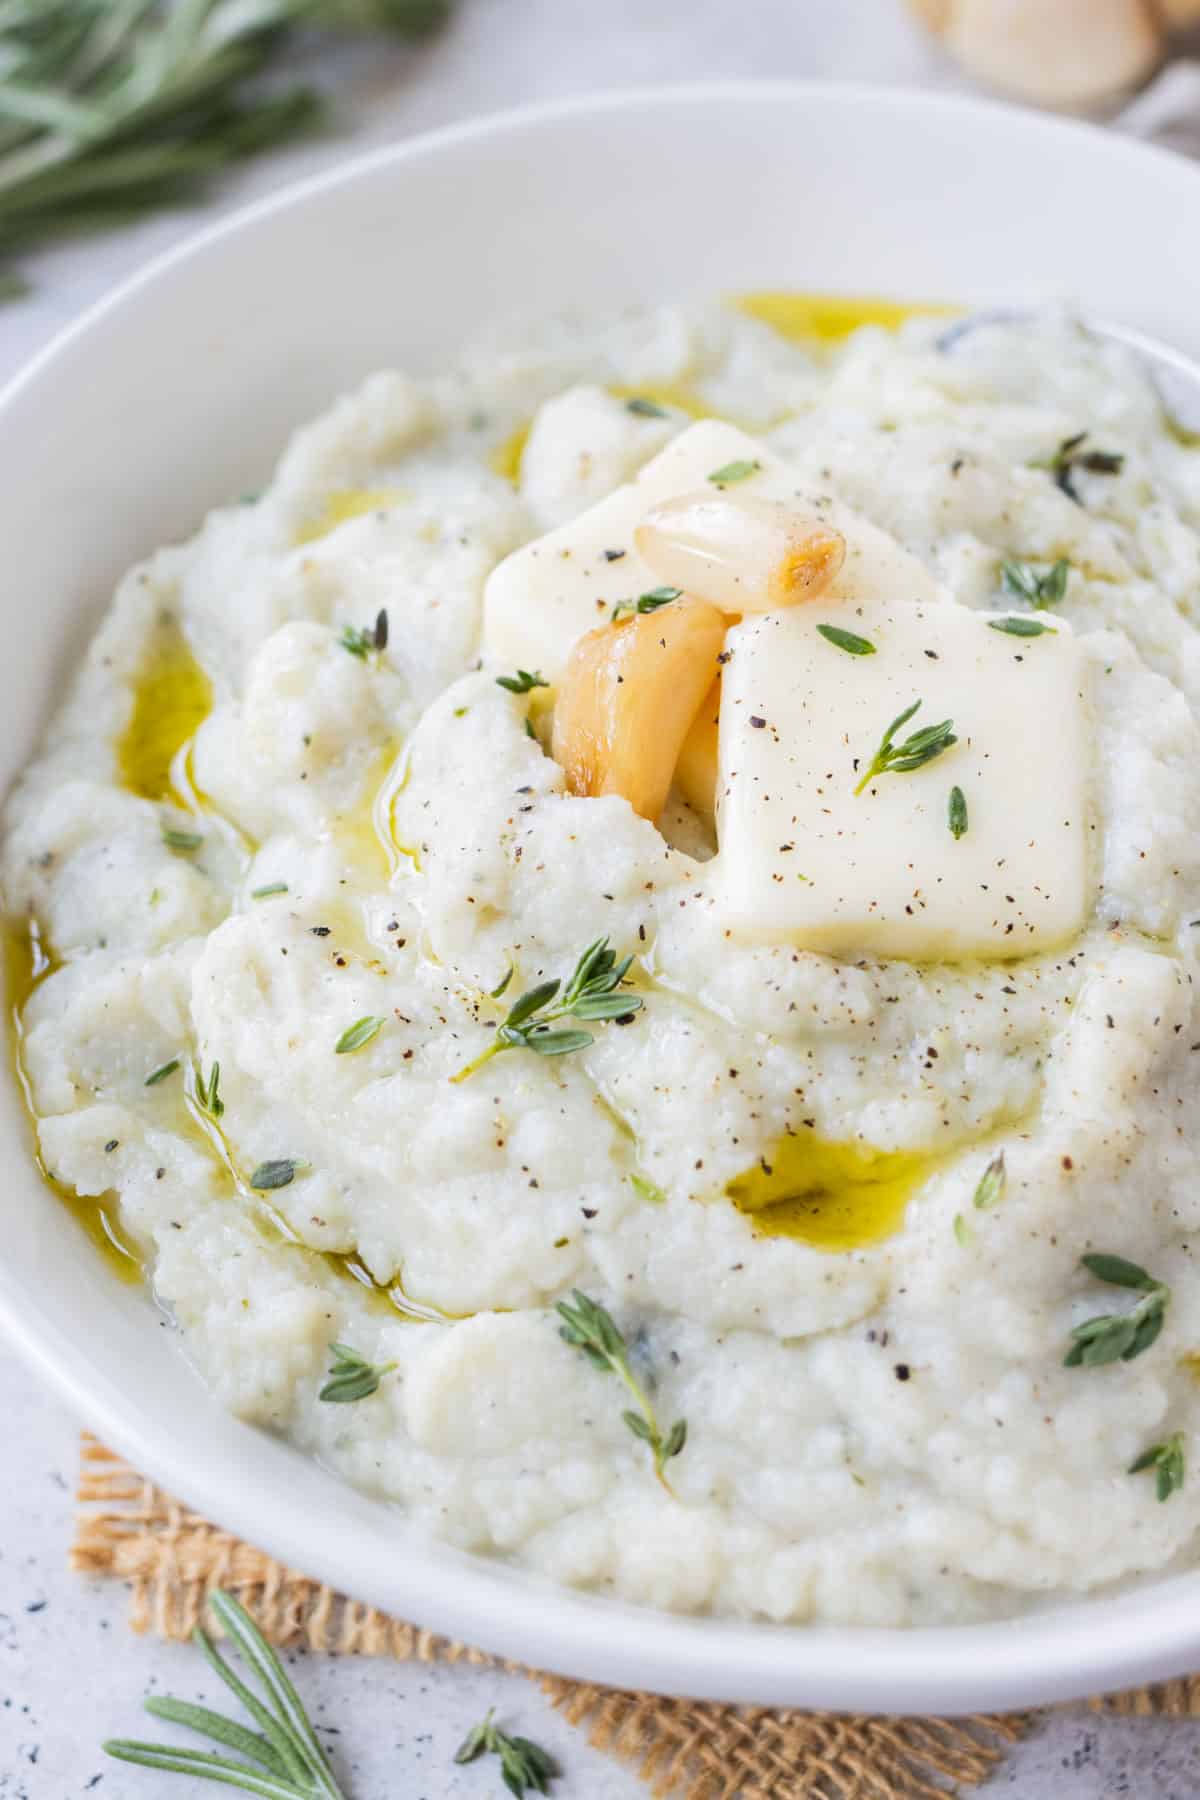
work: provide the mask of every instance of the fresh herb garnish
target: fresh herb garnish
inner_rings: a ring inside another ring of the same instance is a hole
[[[711,483],[722,486],[743,481],[761,469],[760,461],[753,459],[738,459],[730,462],[709,474],[707,478]]]
[[[953,720],[946,720],[913,733],[899,745],[894,743],[894,733],[916,714],[922,703],[919,699],[893,719],[885,731],[875,754],[865,773],[853,790],[859,796],[873,778],[888,772],[910,772],[920,768],[947,750],[958,741],[953,732]]]
[[[1057,635],[1056,628],[1047,625],[1040,620],[1028,617],[1018,616],[992,619],[987,620],[989,627],[997,631],[1022,638],[1033,638],[1045,634]]]
[[[685,1420],[677,1420],[665,1435],[661,1432],[653,1406],[633,1374],[626,1342],[607,1311],[576,1289],[572,1291],[571,1302],[557,1302],[556,1310],[563,1322],[559,1334],[567,1343],[581,1350],[596,1369],[617,1375],[633,1400],[636,1410],[625,1410],[623,1420],[634,1436],[648,1445],[652,1452],[656,1476],[667,1491],[672,1492],[664,1474],[665,1464],[681,1452],[686,1443],[687,1429]]]
[[[250,898],[257,900],[276,895],[285,894],[289,892],[288,884],[280,881],[264,885],[251,891]]]
[[[319,1401],[334,1404],[353,1403],[375,1394],[383,1377],[396,1367],[395,1362],[377,1366],[369,1362],[351,1347],[336,1341],[330,1344],[331,1363],[328,1377],[318,1394]]]
[[[387,648],[389,632],[387,609],[380,609],[373,627],[359,628],[349,625],[344,627],[339,640],[341,646],[351,654],[365,661],[372,652],[380,653]]]
[[[483,1052],[449,1078],[461,1083],[505,1049],[523,1048],[544,1056],[567,1054],[588,1047],[594,1041],[591,1033],[581,1030],[552,1031],[549,1026],[564,1016],[592,1022],[622,1018],[639,1010],[643,1003],[637,995],[617,992],[634,958],[630,955],[618,962],[606,936],[594,941],[581,955],[565,987],[558,978],[539,983],[518,998]]]
[[[646,1177],[634,1171],[629,1177],[630,1182],[635,1191],[641,1199],[653,1204],[664,1204],[667,1198],[667,1194],[663,1188]]]
[[[1030,563],[1016,559],[1005,560],[1001,566],[1001,585],[1005,592],[1028,603],[1032,608],[1039,609],[1059,603],[1065,597],[1070,566],[1068,559],[1060,558],[1046,571],[1039,574]]]
[[[518,1800],[528,1792],[548,1794],[550,1782],[557,1778],[559,1771],[553,1759],[537,1744],[522,1736],[511,1736],[492,1724],[495,1709],[490,1709],[485,1718],[470,1731],[455,1754],[456,1764],[469,1764],[487,1752],[500,1757],[502,1779],[505,1786]]]
[[[363,1016],[344,1031],[335,1044],[335,1053],[339,1055],[353,1053],[367,1044],[378,1034],[386,1021],[380,1016]]]
[[[194,1094],[196,1102],[202,1110],[214,1119],[219,1119],[225,1111],[225,1106],[219,1091],[220,1069],[219,1061],[214,1061],[207,1082],[204,1077],[202,1066],[196,1065],[194,1073]]]
[[[854,633],[833,625],[822,623],[817,625],[817,632],[834,646],[854,656],[865,656],[876,653],[876,647],[872,642]]]
[[[519,668],[514,676],[502,676],[496,678],[496,684],[510,692],[520,695],[540,687],[549,687],[550,683],[545,679],[539,671],[529,671]]]
[[[204,840],[202,834],[184,829],[163,825],[162,830],[162,840],[169,849],[180,852],[192,852],[199,848]]]
[[[968,813],[966,800],[962,788],[956,785],[951,790],[948,800],[947,819],[949,829],[953,837],[957,840],[962,838],[968,830]]]
[[[621,601],[614,605],[611,612],[611,621],[615,622],[626,616],[643,615],[651,613],[681,597],[682,592],[681,588],[670,586],[660,586],[641,595],[635,600]]]
[[[153,1087],[165,1080],[181,1066],[179,1058],[174,1058],[154,1070],[151,1074],[146,1077],[143,1086],[148,1087]]]
[[[1184,1485],[1186,1469],[1184,1445],[1184,1436],[1181,1431],[1147,1449],[1129,1466],[1128,1473],[1133,1474],[1154,1470],[1156,1478],[1156,1494],[1159,1502],[1164,1502]]]
[[[973,1198],[973,1206],[977,1209],[986,1210],[997,1204],[1004,1194],[1007,1178],[1004,1152],[1000,1151],[987,1165],[976,1187]]]
[[[667,410],[653,401],[643,397],[636,396],[626,401],[626,410],[639,417],[658,418],[666,418],[670,416]]]
[[[0,128],[0,238],[6,254],[73,231],[88,230],[186,201],[216,172],[314,127],[323,105],[314,88],[289,85],[271,90],[261,79],[300,30],[324,24],[334,30],[364,25],[418,37],[443,21],[447,0],[256,0],[245,6],[222,0],[189,0],[173,7],[140,0],[14,0],[0,8],[0,67],[3,71],[3,124]]]
[[[966,1219],[962,1213],[958,1213],[954,1216],[953,1229],[957,1242],[964,1248],[969,1247],[972,1241],[972,1234]]]
[[[300,1160],[292,1158],[266,1160],[257,1166],[250,1178],[250,1187],[256,1191],[269,1191],[283,1188],[291,1184],[298,1172],[302,1171],[305,1166]]]
[[[1081,1257],[1081,1264],[1100,1282],[1139,1292],[1143,1296],[1128,1313],[1096,1316],[1075,1327],[1070,1334],[1071,1344],[1064,1359],[1065,1366],[1098,1366],[1118,1360],[1130,1361],[1152,1345],[1160,1334],[1170,1296],[1169,1288],[1152,1277],[1142,1268],[1118,1256],[1107,1254],[1091,1254]]]
[[[1051,457],[1034,461],[1030,466],[1046,470],[1052,474],[1057,486],[1077,504],[1082,505],[1081,497],[1074,484],[1073,476],[1077,470],[1109,475],[1119,474],[1123,468],[1125,459],[1123,454],[1093,450],[1085,451],[1082,447],[1089,434],[1085,429],[1063,441]]]
[[[218,1589],[208,1597],[212,1613],[240,1654],[262,1691],[256,1695],[229,1665],[200,1626],[191,1635],[215,1672],[248,1712],[258,1730],[205,1707],[166,1696],[151,1696],[143,1703],[151,1715],[188,1728],[247,1759],[242,1761],[216,1753],[131,1739],[108,1739],[101,1745],[107,1756],[164,1772],[176,1772],[226,1785],[271,1800],[344,1800],[298,1694],[278,1658],[244,1608],[230,1594]]]

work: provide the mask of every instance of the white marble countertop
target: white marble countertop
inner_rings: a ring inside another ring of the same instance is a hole
[[[27,259],[32,295],[0,310],[0,381],[127,273],[224,210],[364,147],[482,111],[618,86],[709,77],[811,75],[946,87],[963,85],[938,52],[909,27],[898,0],[758,0],[739,8],[714,0],[459,0],[454,24],[438,41],[416,50],[355,47],[321,60],[319,78],[334,94],[337,132],[249,165],[197,207]],[[143,1733],[140,1699],[154,1690],[213,1700],[212,1684],[193,1650],[133,1637],[125,1625],[126,1596],[116,1584],[90,1584],[65,1570],[77,1459],[77,1422],[0,1346],[0,1417],[4,1420],[0,1533],[0,1800],[198,1800],[213,1787],[114,1764],[98,1750],[104,1735]],[[298,1659],[297,1679],[355,1800],[454,1800],[501,1793],[494,1763],[455,1768],[452,1754],[468,1726],[493,1704],[506,1724],[540,1740],[559,1758],[565,1777],[553,1790],[565,1800],[632,1800],[647,1790],[554,1716],[530,1683],[494,1673],[323,1657]],[[1191,1800],[1200,1790],[1200,1721],[1105,1719],[1065,1711],[1043,1723],[983,1791],[1035,1800]]]

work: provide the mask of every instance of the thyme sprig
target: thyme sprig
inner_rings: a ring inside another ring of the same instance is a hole
[[[1114,475],[1122,471],[1125,459],[1124,454],[1098,450],[1084,450],[1083,446],[1089,435],[1085,429],[1062,441],[1051,457],[1036,460],[1029,466],[1050,472],[1057,486],[1078,505],[1083,505],[1082,499],[1074,483],[1074,476],[1078,469],[1097,474]]]
[[[349,1345],[334,1341],[330,1346],[331,1361],[327,1379],[317,1395],[321,1402],[337,1404],[352,1403],[372,1395],[376,1392],[383,1377],[395,1369],[396,1363],[377,1365],[371,1363]]]
[[[1065,596],[1070,568],[1068,559],[1060,558],[1046,571],[1039,573],[1030,563],[1017,559],[1007,559],[1001,565],[1001,585],[1004,592],[1027,603],[1037,610],[1059,603]]]
[[[623,1421],[634,1436],[648,1445],[652,1453],[656,1477],[668,1493],[674,1494],[665,1475],[665,1464],[684,1449],[687,1436],[686,1420],[677,1420],[665,1434],[661,1430],[653,1405],[633,1373],[627,1344],[609,1313],[577,1289],[572,1291],[571,1302],[557,1302],[556,1310],[562,1320],[560,1335],[567,1343],[581,1350],[591,1363],[602,1372],[617,1375],[634,1402],[634,1408],[622,1412]]]
[[[910,772],[920,768],[950,748],[958,741],[953,731],[953,720],[945,720],[917,731],[898,745],[894,741],[896,731],[915,715],[923,702],[919,699],[893,719],[886,729],[868,768],[853,790],[859,796],[874,778],[888,772]]]
[[[220,1061],[214,1061],[208,1079],[204,1077],[202,1065],[196,1064],[194,1068],[194,1096],[197,1106],[215,1120],[219,1119],[224,1113],[225,1105],[219,1091],[220,1073]]]
[[[225,1750],[237,1752],[243,1760],[218,1753],[124,1738],[105,1740],[103,1751],[118,1760],[166,1772],[176,1772],[241,1790],[265,1800],[345,1800],[297,1692],[278,1657],[240,1603],[229,1593],[217,1589],[210,1597],[211,1612],[228,1635],[261,1691],[257,1694],[228,1663],[200,1626],[191,1635],[216,1673],[253,1720],[257,1730],[208,1708],[166,1696],[152,1696],[143,1703],[150,1714],[203,1735]]]
[[[606,935],[593,941],[583,952],[565,986],[558,978],[539,983],[520,996],[497,1028],[492,1042],[475,1058],[448,1078],[453,1082],[463,1082],[504,1050],[522,1048],[543,1056],[558,1056],[586,1048],[594,1041],[592,1034],[581,1029],[556,1031],[550,1028],[558,1019],[569,1017],[590,1022],[624,1018],[638,1011],[643,1003],[638,996],[618,991],[633,960],[632,954],[618,961]]]
[[[171,5],[141,0],[5,0],[0,19],[0,257],[73,231],[109,225],[191,197],[213,173],[313,127],[322,108],[315,90],[295,86],[264,96],[260,80],[296,28],[312,24],[338,30],[362,27],[417,36],[438,25],[446,14],[448,0],[177,0]]]
[[[649,614],[679,599],[683,591],[677,587],[664,585],[642,594],[635,600],[618,601],[611,610],[611,622],[617,622],[624,617]]]
[[[493,1724],[494,1708],[467,1735],[453,1758],[457,1764],[468,1764],[488,1752],[500,1758],[502,1780],[509,1792],[519,1800],[528,1792],[548,1794],[550,1782],[558,1777],[559,1769],[548,1753],[527,1737],[509,1735]]]
[[[1183,1433],[1179,1432],[1147,1449],[1130,1464],[1127,1473],[1132,1474],[1154,1471],[1157,1500],[1164,1503],[1175,1492],[1183,1487],[1186,1473],[1186,1464]]]
[[[1081,1265],[1099,1281],[1140,1293],[1142,1297],[1127,1313],[1096,1316],[1083,1322],[1071,1331],[1069,1348],[1064,1358],[1065,1366],[1098,1366],[1119,1360],[1130,1361],[1150,1347],[1161,1333],[1171,1290],[1137,1265],[1112,1254],[1089,1254],[1081,1258]]]
[[[380,608],[373,626],[362,628],[348,625],[343,628],[339,641],[342,647],[351,654],[363,660],[368,660],[371,655],[381,653],[387,648],[389,633],[388,614],[386,608]]]
[[[496,678],[496,684],[514,694],[521,695],[540,687],[549,687],[550,684],[540,672],[518,669],[514,676],[502,676]]]

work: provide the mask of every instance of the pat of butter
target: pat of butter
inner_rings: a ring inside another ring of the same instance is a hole
[[[743,622],[727,636],[719,732],[718,855],[711,867],[720,917],[734,934],[851,957],[860,953],[914,960],[1018,957],[1067,940],[1080,929],[1089,906],[1088,792],[1091,756],[1085,657],[1063,621],[1034,614],[1053,628],[1035,637],[1012,636],[989,623],[1011,615],[980,613],[955,604],[901,605],[885,600],[833,607],[824,599]],[[896,732],[896,742],[949,718],[959,742],[914,771],[882,773],[855,794],[891,720],[918,699],[921,709]],[[852,631],[875,645],[874,655],[850,655],[819,635],[821,622]],[[955,838],[949,824],[950,795],[956,785],[966,802],[967,830]]]
[[[642,468],[636,480],[617,489],[587,511],[511,554],[490,574],[484,593],[484,648],[488,657],[507,666],[537,669],[554,682],[579,637],[607,619],[615,603],[635,599],[659,583],[634,546],[632,533],[650,509],[666,500],[701,491],[718,492],[710,476],[733,462],[760,465],[729,491],[789,503],[840,530],[847,539],[847,557],[828,598],[939,601],[943,592],[923,564],[886,533],[830,497],[805,489],[787,463],[738,428],[709,419],[686,428]]]

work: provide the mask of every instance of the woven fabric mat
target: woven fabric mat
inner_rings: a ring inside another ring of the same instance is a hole
[[[525,1670],[571,1723],[587,1730],[591,1743],[631,1766],[661,1800],[938,1800],[974,1789],[990,1774],[1030,1722],[1030,1715],[937,1719],[871,1717],[734,1707],[617,1691]],[[338,1595],[216,1527],[171,1499],[94,1439],[83,1436],[77,1526],[69,1562],[78,1573],[123,1579],[131,1585],[131,1627],[172,1639],[186,1638],[200,1618],[210,1589],[219,1586],[237,1594],[271,1642],[312,1651],[487,1665],[497,1660]],[[1200,1714],[1200,1678],[1189,1678],[1092,1704],[1126,1712]]]

